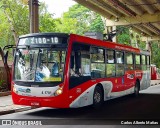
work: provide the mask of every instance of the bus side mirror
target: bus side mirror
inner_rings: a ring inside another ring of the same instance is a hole
[[[4,56],[4,64],[8,63],[7,62],[8,56],[8,50]]]

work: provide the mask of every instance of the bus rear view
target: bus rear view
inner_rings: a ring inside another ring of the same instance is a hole
[[[65,66],[66,52],[68,44],[68,36],[67,34],[45,33],[43,34],[31,34],[23,36],[20,37],[19,40],[15,54],[12,87],[12,97],[14,104],[26,105],[30,106],[34,106],[41,107],[39,106],[58,107],[68,107],[65,99],[67,94],[63,93],[65,77],[64,75],[65,73]],[[57,101],[62,101],[63,99],[63,102],[59,102]]]

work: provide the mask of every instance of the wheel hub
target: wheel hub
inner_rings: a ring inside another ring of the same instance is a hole
[[[101,99],[100,93],[96,92],[94,96],[94,101],[97,103],[99,103]]]

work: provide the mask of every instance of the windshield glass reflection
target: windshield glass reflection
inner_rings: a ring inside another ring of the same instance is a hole
[[[42,48],[37,48],[35,49],[28,49],[30,50],[24,49],[18,49],[16,53],[15,67],[15,71],[14,76],[15,80],[22,81],[30,81],[43,82],[47,81],[48,82],[59,81],[59,82],[63,80],[64,65],[65,59],[65,51],[61,49],[62,50]]]

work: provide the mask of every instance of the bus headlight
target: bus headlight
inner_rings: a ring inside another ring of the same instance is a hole
[[[13,86],[13,92],[17,94],[17,90],[16,87]]]
[[[57,96],[63,93],[63,88],[62,87],[58,88],[55,92],[54,95]]]

